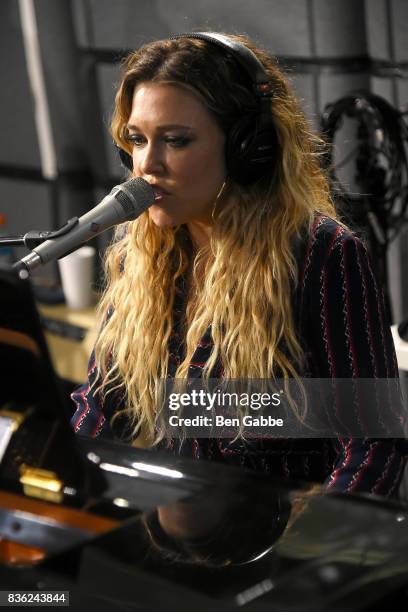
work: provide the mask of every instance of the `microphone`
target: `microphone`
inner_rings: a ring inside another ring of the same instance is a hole
[[[110,193],[96,206],[79,218],[70,219],[65,226],[56,232],[49,233],[54,237],[35,247],[33,251],[14,265],[21,278],[27,278],[32,270],[51,261],[58,259],[80,247],[84,243],[117,224],[136,219],[155,201],[155,195],[153,189],[149,183],[140,177],[134,178],[114,187]]]

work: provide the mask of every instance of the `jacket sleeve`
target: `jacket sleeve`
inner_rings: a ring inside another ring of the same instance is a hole
[[[315,266],[316,273],[310,277],[309,308],[312,356],[318,376],[332,378],[334,386],[341,378],[356,379],[356,389],[351,402],[339,396],[328,410],[334,410],[340,422],[347,423],[350,430],[350,437],[338,438],[334,444],[338,454],[334,467],[326,481],[328,491],[355,492],[367,492],[390,496],[397,492],[405,463],[406,444],[404,438],[402,401],[383,392],[374,391],[367,396],[359,395],[359,379],[374,379],[372,389],[383,389],[381,379],[398,378],[398,368],[390,328],[386,320],[383,296],[377,285],[370,263],[368,253],[360,240],[341,226],[337,226],[336,231],[325,241]],[[376,438],[364,437],[363,421],[392,424],[393,437]],[[353,432],[362,432],[361,438]],[[394,432],[401,432],[397,439]]]
[[[102,437],[108,439],[113,439],[112,433],[104,413],[101,394],[96,391],[99,383],[97,379],[97,371],[94,352],[92,351],[89,361],[88,368],[88,377],[87,382],[76,389],[71,395],[72,400],[76,403],[76,410],[70,421],[75,433],[86,435],[93,437]]]
[[[326,483],[328,491],[347,492],[361,492],[372,493],[389,497],[397,496],[402,474],[405,464],[405,453],[403,440],[393,439],[364,439],[352,438],[352,439],[339,439],[339,452],[336,464]]]

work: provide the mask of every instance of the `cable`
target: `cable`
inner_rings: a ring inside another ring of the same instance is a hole
[[[375,255],[377,276],[385,288],[389,314],[391,310],[388,295],[388,284],[386,259],[388,246],[398,235],[408,220],[408,160],[407,156],[408,128],[404,118],[408,113],[408,106],[400,111],[396,109],[384,99],[372,93],[362,91],[352,93],[325,107],[321,120],[322,133],[329,145],[325,162],[331,179],[334,198],[340,213],[353,228],[363,230],[366,234],[371,252]],[[357,146],[338,162],[334,164],[335,138],[347,117],[357,121]],[[342,184],[338,176],[338,171],[353,160],[355,168],[354,179],[359,189],[359,193],[353,193]]]

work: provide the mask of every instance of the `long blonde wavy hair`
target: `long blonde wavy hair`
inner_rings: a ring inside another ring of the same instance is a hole
[[[169,341],[173,327],[173,307],[177,280],[193,265],[193,286],[199,287],[187,310],[184,359],[177,369],[176,378],[186,378],[193,353],[210,324],[214,347],[202,372],[206,380],[218,361],[222,364],[225,379],[266,379],[278,372],[282,377],[297,378],[302,369],[303,352],[293,324],[291,297],[298,275],[294,249],[302,230],[311,226],[317,212],[336,218],[326,177],[321,168],[322,141],[313,134],[286,79],[278,68],[275,60],[244,36],[228,36],[252,49],[262,63],[273,87],[272,111],[281,152],[269,175],[246,189],[227,178],[226,187],[213,213],[214,224],[210,244],[192,256],[188,244],[186,226],[159,228],[152,222],[147,211],[120,231],[107,251],[105,265],[107,284],[99,306],[100,331],[95,350],[101,392],[106,394],[117,388],[123,394],[134,437],[142,430],[154,444],[164,436],[157,428],[156,415],[160,392],[160,382],[168,375]],[[138,83],[149,81],[163,81],[186,87],[197,94],[226,134],[234,122],[254,106],[254,96],[236,59],[209,42],[197,39],[180,38],[150,43],[130,55],[125,62],[122,79],[117,94],[111,128],[114,139],[119,146],[131,154],[131,149],[124,132],[131,110],[133,90]],[[198,268],[202,274],[198,280]]]

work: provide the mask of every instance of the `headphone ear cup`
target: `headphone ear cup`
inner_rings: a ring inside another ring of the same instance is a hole
[[[228,134],[226,145],[226,163],[228,176],[239,184],[248,185],[258,180],[268,173],[272,173],[278,157],[279,146],[273,122],[267,117],[251,114],[245,116],[233,125]]]
[[[121,164],[127,169],[131,171],[133,171],[133,160],[131,156],[128,152],[121,148],[117,146],[117,148]]]

